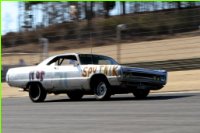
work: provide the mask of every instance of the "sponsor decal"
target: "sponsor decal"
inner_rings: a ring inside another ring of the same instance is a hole
[[[118,66],[105,66],[104,65],[97,67],[98,66],[85,67],[83,68],[82,75],[84,77],[88,77],[92,74],[99,73],[105,74],[107,76],[118,76],[118,71],[117,70]],[[97,69],[98,68],[100,69]]]
[[[82,76],[85,77],[89,77],[90,74],[95,73],[96,73],[97,67],[86,67],[84,68],[83,69]]]

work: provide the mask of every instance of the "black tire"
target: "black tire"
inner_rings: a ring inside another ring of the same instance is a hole
[[[72,100],[76,101],[81,100],[83,96],[83,92],[79,91],[70,91],[68,92],[67,93],[68,97]]]
[[[93,90],[94,88],[94,94],[96,99],[99,100],[108,100],[109,99],[111,95],[111,91],[108,83],[106,80],[97,80],[95,85],[94,86]]]
[[[148,89],[136,89],[133,91],[133,95],[138,99],[145,99],[148,95],[150,92],[150,90]]]
[[[43,102],[45,99],[47,95],[47,94],[46,90],[39,84],[35,83],[30,85],[29,86],[29,98],[30,98],[32,102]]]

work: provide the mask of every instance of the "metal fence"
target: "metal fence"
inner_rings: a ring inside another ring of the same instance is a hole
[[[2,74],[2,78],[4,82],[5,78],[5,75],[8,68],[12,67],[28,65],[34,65],[40,62],[48,55],[48,56],[65,53],[73,53],[71,52],[80,53],[88,53],[101,54],[106,55],[112,57],[117,60],[121,64],[126,64],[131,66],[153,68],[160,68],[169,70],[200,69],[200,30],[196,30],[191,32],[181,33],[171,35],[149,36],[143,39],[143,41],[134,41],[127,39],[123,36],[123,32],[119,33],[121,33],[120,40],[118,34],[110,34],[98,36],[93,36],[94,33],[90,33],[90,36],[85,40],[78,38],[65,40],[58,42],[48,41],[48,54],[44,52],[47,51],[44,44],[40,42],[34,44],[16,45],[14,43],[12,47],[3,47],[2,60],[3,69]]]
[[[3,65],[11,65],[22,64],[33,65],[39,62],[44,59],[47,55],[43,55],[48,52],[48,56],[53,55],[61,53],[69,53],[73,52],[84,53],[93,53],[107,55],[112,57],[116,59],[120,63],[130,63],[139,62],[169,60],[178,59],[193,58],[200,57],[200,30],[189,32],[169,35],[147,36],[142,38],[144,41],[136,40],[126,39],[123,35],[123,30],[119,38],[118,33],[114,34],[110,34],[99,36],[92,36],[98,33],[91,33],[89,37],[83,40],[79,38],[64,40],[58,42],[50,41],[48,42],[48,46],[44,46],[44,43],[39,42],[37,43],[33,43],[21,45],[17,45],[13,44],[13,46],[9,47],[3,47],[2,52],[3,50],[2,57],[3,61],[2,62]]]
[[[48,56],[64,53],[70,53],[74,52],[81,53],[88,53],[101,54],[113,57],[115,59],[121,64],[125,64],[133,66],[156,68],[163,68],[169,70],[182,70],[178,68],[192,68],[190,69],[198,68],[200,55],[200,11],[196,9],[187,9],[191,12],[195,11],[198,13],[185,16],[180,15],[169,18],[163,18],[158,21],[172,28],[168,28],[153,23],[157,21],[151,20],[138,23],[147,29],[139,29],[137,25],[135,25],[131,22],[127,22],[123,24],[119,24],[114,26],[101,27],[95,26],[93,30],[83,29],[76,27],[72,30],[58,29],[50,30],[46,31],[44,38],[41,38],[40,34],[40,30],[32,31],[31,34],[26,34],[10,35],[6,41],[8,45],[2,45],[2,55],[3,75],[5,75],[6,70],[10,67],[29,65],[36,65]],[[173,13],[177,14],[178,11],[169,11],[165,12],[160,12],[156,14],[161,16],[167,13]],[[135,18],[145,16],[154,13],[147,13],[145,14],[136,14]],[[167,22],[171,22],[176,20],[180,20],[176,22],[176,26],[167,24]],[[189,20],[191,21],[179,21],[185,19]]]

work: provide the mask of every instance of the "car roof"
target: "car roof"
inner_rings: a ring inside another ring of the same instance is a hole
[[[95,54],[91,53],[92,54],[80,53],[66,53],[62,54],[59,54],[51,57],[65,56],[70,55],[91,55],[104,56],[104,55]]]

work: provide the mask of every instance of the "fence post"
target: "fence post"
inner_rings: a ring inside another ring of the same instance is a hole
[[[15,49],[14,51],[16,44],[15,46],[16,41],[13,37],[12,42],[12,52],[15,53]],[[12,57],[11,62],[12,66],[14,63],[13,61],[15,60],[13,56],[10,57]]]
[[[116,34],[117,42],[117,54],[116,52],[117,56],[117,59],[118,63],[121,63],[121,31],[128,29],[127,28],[125,24],[119,24],[118,26],[117,24],[116,30],[117,30]]]
[[[39,60],[43,60],[48,57],[48,49],[49,45],[48,47],[49,43],[49,42],[47,38],[39,38],[39,42],[41,46],[42,44],[43,50],[41,53],[41,59]]]
[[[92,33],[90,31],[90,43],[91,47],[90,54],[93,54],[93,42],[92,37]]]

